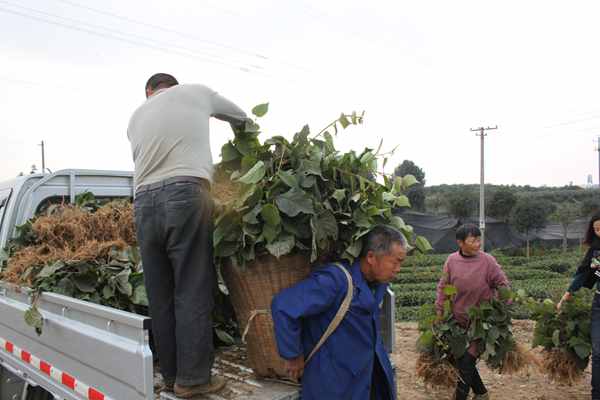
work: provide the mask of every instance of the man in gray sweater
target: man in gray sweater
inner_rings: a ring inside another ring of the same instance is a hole
[[[226,383],[222,377],[211,376],[213,357],[212,315],[216,275],[213,263],[212,243],[213,225],[212,220],[213,204],[210,192],[213,169],[209,132],[209,117],[215,117],[235,125],[245,123],[246,115],[239,107],[204,85],[180,85],[173,76],[161,73],[151,76],[145,87],[147,100],[134,112],[130,120],[127,133],[130,141],[135,165],[135,218],[137,237],[143,262],[145,283],[148,295],[153,336],[166,390],[175,392],[178,397],[189,398],[199,394],[213,393],[222,389]]]

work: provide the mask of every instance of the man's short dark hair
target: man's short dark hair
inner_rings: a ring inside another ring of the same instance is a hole
[[[464,241],[467,237],[471,236],[476,237],[481,237],[481,231],[476,225],[472,224],[465,224],[461,226],[456,230],[456,240],[459,240]]]
[[[377,225],[366,235],[363,244],[360,257],[364,257],[371,251],[378,255],[385,254],[389,254],[392,244],[395,243],[400,245],[406,249],[407,242],[403,234],[393,227],[386,225]]]
[[[157,73],[150,77],[147,82],[145,88],[146,89],[156,90],[162,88],[167,88],[179,84],[175,77],[169,74],[163,73]]]

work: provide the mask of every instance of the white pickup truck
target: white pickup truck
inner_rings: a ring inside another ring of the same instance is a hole
[[[24,320],[24,313],[31,306],[30,289],[0,281],[0,399],[39,400],[61,399],[70,400],[135,400],[176,399],[173,395],[165,394],[157,395],[154,391],[155,377],[152,354],[149,345],[150,318],[52,293],[45,293],[39,298],[37,306],[44,319],[43,333],[39,336]],[[69,169],[49,174],[37,174],[19,177],[6,182],[0,182],[0,253],[16,232],[16,227],[34,216],[41,206],[49,201],[61,201],[74,202],[76,194],[90,191],[98,198],[131,198],[133,194],[133,176],[131,172]],[[223,393],[205,397],[214,400],[262,399],[275,400],[294,400],[299,398],[298,388],[280,383],[255,379],[250,368],[245,365],[243,348],[233,347],[218,352],[213,371],[228,378],[228,387]],[[390,291],[382,307],[383,335],[388,352],[392,350],[394,339],[394,298]]]

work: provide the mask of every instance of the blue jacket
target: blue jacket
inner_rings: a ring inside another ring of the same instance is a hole
[[[353,279],[354,291],[351,305],[344,319],[335,331],[305,366],[302,382],[302,400],[369,400],[373,380],[376,400],[396,400],[396,391],[392,367],[380,335],[380,307],[388,284],[377,284],[371,289],[365,280],[360,269],[360,264],[357,260],[351,267],[345,266],[350,272]],[[306,279],[292,287],[284,290],[274,297],[272,304],[272,313],[278,350],[283,359],[293,359],[303,354],[306,359],[334,317],[347,292],[348,284],[344,274],[336,265],[326,265],[316,270]]]

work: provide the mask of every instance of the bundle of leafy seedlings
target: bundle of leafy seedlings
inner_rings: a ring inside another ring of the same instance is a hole
[[[534,347],[539,346],[543,347],[542,357],[543,355],[542,365],[543,369],[550,379],[565,384],[571,385],[582,379],[583,373],[589,362],[592,347],[590,334],[591,328],[591,308],[593,291],[584,288],[575,293],[570,301],[564,303],[560,312],[557,311],[556,306],[552,300],[548,299],[541,302],[531,301],[529,305],[532,312],[532,317],[536,322],[532,345]]]
[[[407,238],[409,243],[422,251],[432,249],[426,239],[413,234],[412,228],[393,212],[397,207],[410,207],[408,197],[402,193],[418,181],[411,175],[393,178],[383,175],[383,183],[378,182],[378,159],[383,159],[383,167],[387,161],[386,154],[381,154],[381,142],[378,150],[366,149],[359,153],[352,151],[343,154],[336,150],[333,138],[337,131],[363,122],[363,115],[353,113],[342,115],[316,134],[312,134],[308,126],[304,126],[290,141],[281,136],[275,136],[263,142],[259,141],[260,127],[256,122],[247,122],[245,126],[235,131],[235,139],[222,146],[222,161],[216,169],[216,191],[229,197],[221,198],[214,233],[215,258],[218,264],[227,261],[242,267],[261,256],[270,255],[277,257],[298,252],[308,254],[311,262],[346,259],[352,261],[360,254],[363,236],[376,224],[386,224],[398,228]],[[265,116],[269,104],[261,104],[252,110],[256,117]]]
[[[423,380],[426,385],[450,388],[455,387],[459,376],[454,362],[463,356],[467,350],[469,343],[466,330],[458,324],[452,313],[452,300],[456,292],[456,288],[450,284],[443,289],[447,298],[444,303],[444,308],[442,316],[438,317],[434,304],[423,305],[419,311],[418,324],[420,335],[417,341],[417,349],[419,353],[416,363],[416,375]]]
[[[114,201],[103,205],[95,200],[91,192],[77,196],[75,205],[63,204],[52,204],[45,207],[43,212],[17,229],[17,236],[9,243],[7,264],[1,275],[2,280],[31,288],[36,292],[50,291],[132,312],[145,313],[147,298],[140,269],[140,260],[135,237],[132,205],[127,201]]]
[[[508,288],[499,288],[498,296],[469,309],[468,313],[470,322],[468,333],[469,341],[476,343],[478,352],[489,368],[501,374],[512,374],[527,370],[531,367],[539,364],[536,358],[521,345],[516,342],[512,332],[512,318],[517,304],[524,295],[524,292],[520,296]]]

